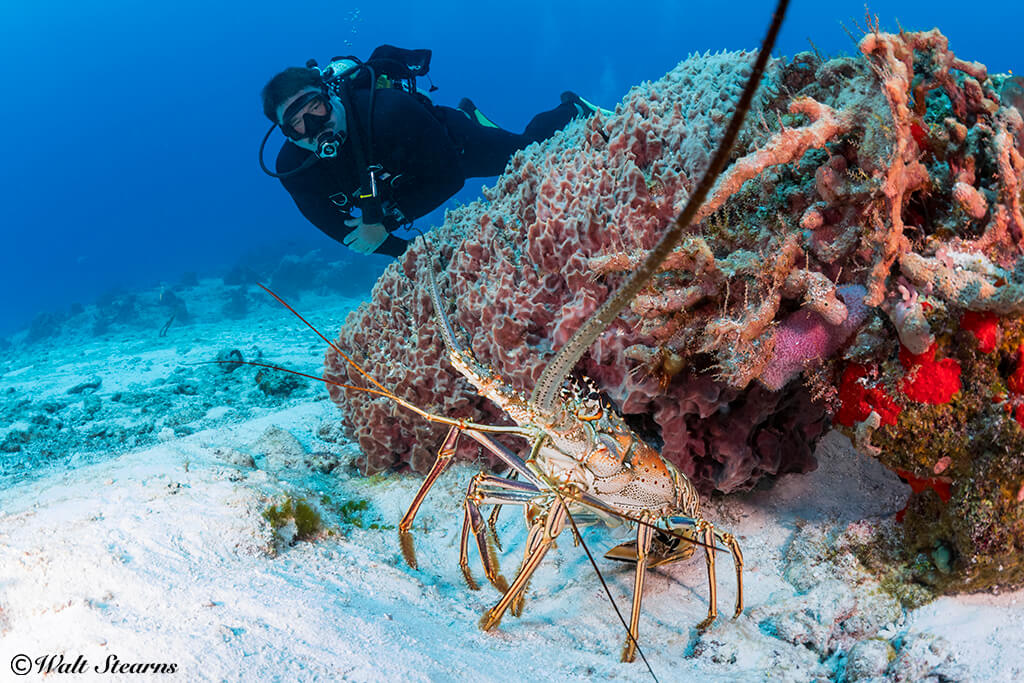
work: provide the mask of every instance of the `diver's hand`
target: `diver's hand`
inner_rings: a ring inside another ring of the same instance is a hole
[[[359,253],[368,254],[373,252],[382,245],[388,236],[388,232],[384,225],[379,223],[364,223],[361,218],[352,218],[344,221],[347,226],[354,228],[350,233],[343,238],[343,242],[346,246]]]

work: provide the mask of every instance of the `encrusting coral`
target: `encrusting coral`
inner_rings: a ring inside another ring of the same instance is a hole
[[[1024,179],[1024,124],[1019,110],[999,93],[1017,93],[1021,83],[955,57],[941,32],[867,33],[859,44],[861,55],[824,61],[810,52],[771,64],[728,166],[686,236],[649,286],[590,349],[578,366],[630,422],[704,491],[748,489],[764,476],[812,469],[812,448],[830,418],[847,429],[858,445],[916,486],[904,517],[909,550],[950,558],[927,580],[942,588],[971,588],[1024,581],[1024,354],[1021,184]],[[375,379],[425,410],[489,423],[504,419],[447,365],[427,294],[426,269],[438,268],[442,294],[475,356],[528,394],[549,359],[639,261],[683,206],[748,74],[752,54],[737,52],[691,56],[659,81],[633,88],[612,116],[596,115],[517,155],[483,200],[447,213],[445,224],[418,241],[378,280],[371,302],[351,314],[337,340]],[[365,472],[408,467],[423,473],[432,464],[444,430],[403,411],[385,398],[331,388],[361,446]],[[328,350],[325,378],[358,383],[344,361]],[[475,457],[476,447],[463,443],[461,456]]]

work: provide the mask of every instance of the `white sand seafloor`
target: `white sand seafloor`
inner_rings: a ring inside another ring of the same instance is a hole
[[[338,411],[314,386],[308,393],[257,409],[204,405],[189,430],[155,424],[160,440],[80,458],[74,456],[7,481],[0,495],[0,680],[109,680],[92,669],[115,655],[120,663],[174,663],[175,674],[123,675],[120,680],[246,681],[651,680],[644,663],[619,663],[624,633],[586,557],[565,532],[531,583],[523,617],[507,616],[496,631],[481,632],[477,620],[500,596],[492,587],[469,591],[457,566],[462,494],[476,467],[454,466],[436,485],[416,520],[418,570],[405,565],[394,528],[420,482],[418,475],[359,476],[350,463],[359,452],[336,427]],[[727,555],[718,561],[720,619],[704,634],[695,629],[706,613],[708,594],[703,555],[649,573],[640,623],[640,646],[660,681],[951,680],[1024,680],[1024,592],[944,597],[913,610],[903,610],[868,577],[829,554],[829,544],[839,531],[888,524],[907,498],[907,488],[874,461],[853,451],[843,437],[830,433],[819,446],[817,472],[779,477],[773,486],[707,503],[706,517],[737,535],[745,556],[746,612],[730,620],[736,585]],[[102,375],[100,398],[184,364],[209,359],[225,347],[259,344],[265,360],[317,373],[323,345],[282,312],[267,306],[238,321],[204,314],[197,303],[195,321],[162,337],[142,329],[10,351],[0,369],[0,382],[25,395],[57,396],[92,375]],[[307,500],[318,508],[330,533],[290,544],[260,514],[286,495]],[[513,576],[526,538],[521,514],[508,508],[500,520],[503,574]],[[352,303],[302,297],[302,311],[332,334]],[[598,560],[621,610],[628,612],[633,573],[628,566]],[[596,556],[623,540],[623,533],[592,527],[583,534]],[[86,659],[82,674],[39,674],[37,660],[54,655],[50,662]],[[16,677],[11,663],[18,654],[30,658],[31,673]],[[111,420],[155,420],[153,415],[126,411]],[[346,501],[368,501],[357,514],[342,509]],[[484,579],[474,550],[469,559],[479,582]],[[872,657],[883,659],[875,678],[869,678]]]

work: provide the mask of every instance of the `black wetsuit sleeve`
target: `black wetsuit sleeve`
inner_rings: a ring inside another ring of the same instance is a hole
[[[347,236],[355,229],[344,224],[352,215],[338,209],[329,201],[322,201],[321,197],[303,193],[291,195],[303,216],[331,238],[344,245]],[[374,253],[396,257],[403,253],[407,245],[407,241],[390,234]],[[389,231],[394,226],[388,226]]]
[[[373,132],[375,160],[391,173],[401,175],[395,183],[393,198],[408,220],[421,217],[440,206],[463,187],[465,178],[461,167],[459,150],[450,138],[444,126],[434,114],[432,105],[421,102],[416,96],[400,91],[381,90],[377,92]]]
[[[336,189],[322,170],[315,167],[309,170],[280,180],[305,218],[328,236],[341,244],[345,244],[345,239],[353,229],[344,223],[352,217],[350,212],[337,206],[330,200],[330,196]],[[279,172],[297,167],[309,153],[296,146],[289,143],[278,158],[277,168]],[[374,253],[397,256],[404,252],[407,242],[390,234],[385,241]]]

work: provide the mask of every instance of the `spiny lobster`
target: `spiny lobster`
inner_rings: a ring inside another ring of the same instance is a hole
[[[415,516],[433,484],[453,462],[459,436],[466,434],[492,453],[511,471],[507,477],[481,473],[471,479],[465,497],[459,563],[468,586],[478,589],[469,567],[469,537],[473,536],[487,580],[504,595],[483,617],[479,626],[486,631],[496,627],[509,607],[517,617],[522,611],[525,589],[538,565],[568,522],[577,541],[581,541],[578,525],[619,518],[637,523],[636,541],[615,546],[605,557],[636,563],[632,609],[622,661],[634,661],[641,599],[646,570],[690,557],[696,545],[704,546],[710,587],[709,611],[700,628],[710,625],[717,617],[715,552],[721,549],[719,542],[732,554],[737,578],[736,618],[742,611],[742,553],[735,538],[701,517],[699,495],[688,479],[631,430],[618,414],[605,408],[588,386],[561,383],[549,408],[511,388],[490,369],[480,364],[470,352],[461,348],[444,311],[432,270],[429,274],[430,295],[452,365],[479,391],[509,415],[518,426],[494,426],[432,414],[386,389],[311,325],[306,323],[376,389],[336,383],[340,387],[385,396],[430,421],[450,425],[432,467],[398,526],[403,555],[410,567],[417,568],[411,533]],[[500,573],[494,548],[480,507],[496,505],[491,517],[492,534],[500,505],[524,505],[529,528],[523,565],[510,585]],[[489,436],[496,433],[519,436],[530,442],[529,454],[525,460]],[[306,322],[290,305],[264,286],[268,293]]]
[[[469,586],[476,588],[468,563],[469,536],[473,536],[487,579],[503,594],[497,604],[486,612],[480,623],[484,630],[496,627],[509,607],[515,615],[521,611],[528,582],[559,534],[570,524],[577,540],[581,540],[577,524],[617,518],[636,523],[636,541],[615,547],[605,556],[636,563],[631,616],[621,660],[633,661],[637,650],[638,621],[646,569],[690,557],[696,545],[704,546],[710,588],[708,616],[699,626],[706,627],[717,618],[715,552],[725,550],[732,554],[738,583],[734,618],[743,612],[742,554],[735,538],[701,517],[698,494],[689,480],[627,426],[623,419],[591,396],[586,388],[565,383],[580,357],[647,283],[684,234],[724,165],[767,63],[789,1],[779,0],[767,34],[731,121],[705,173],[680,214],[640,267],[579,329],[547,365],[530,396],[519,394],[460,346],[442,305],[432,268],[428,268],[430,295],[452,365],[481,393],[504,410],[517,426],[492,426],[432,414],[388,391],[322,334],[316,333],[376,388],[337,384],[343,388],[382,395],[429,420],[451,426],[433,465],[399,525],[403,553],[411,566],[416,566],[410,531],[417,513],[432,485],[453,461],[458,439],[465,433],[497,457],[510,471],[510,477],[480,473],[470,480],[465,499],[459,563]],[[494,504],[491,527],[501,505],[523,505],[529,525],[524,561],[511,585],[501,576],[480,507]],[[523,459],[492,438],[492,434],[517,435],[529,441],[529,454]]]

